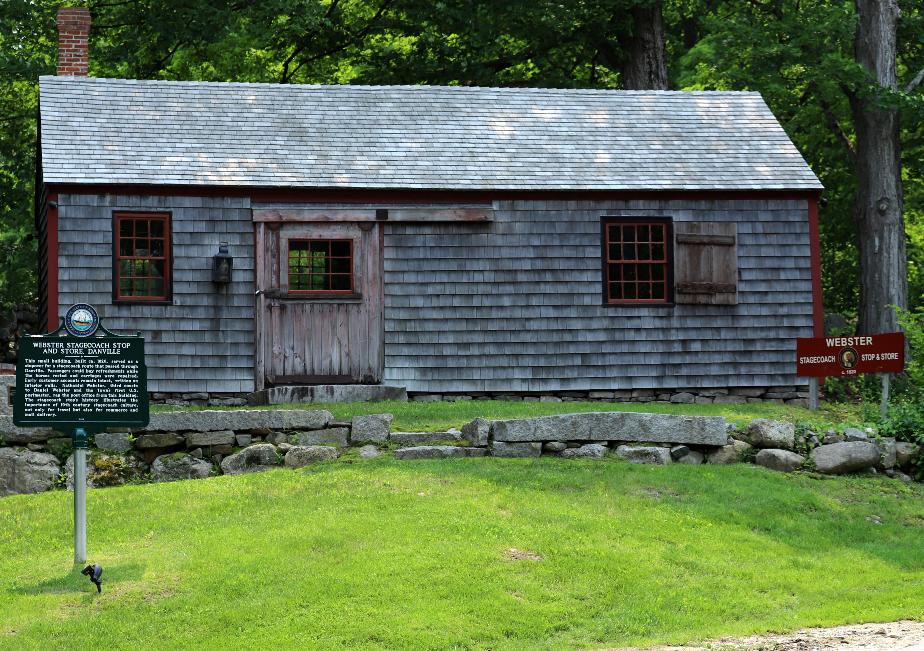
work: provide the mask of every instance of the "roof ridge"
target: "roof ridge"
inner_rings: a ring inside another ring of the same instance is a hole
[[[154,85],[228,87],[248,87],[274,89],[319,89],[330,90],[335,89],[364,91],[377,90],[433,90],[459,92],[492,91],[517,92],[551,92],[573,94],[624,94],[705,95],[726,95],[731,96],[760,95],[759,91],[745,90],[638,90],[599,88],[579,88],[536,86],[473,86],[418,84],[282,84],[270,82],[248,82],[226,81],[142,79],[48,75],[43,75],[39,77],[39,82],[94,83],[121,83],[135,85]]]

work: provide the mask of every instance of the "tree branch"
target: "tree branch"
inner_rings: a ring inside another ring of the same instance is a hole
[[[907,95],[912,92],[924,81],[924,68],[922,68],[912,79],[910,83],[906,87],[904,91]]]

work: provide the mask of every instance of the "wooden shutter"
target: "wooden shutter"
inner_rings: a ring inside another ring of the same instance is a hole
[[[674,221],[674,261],[675,303],[688,304],[737,305],[737,235],[736,223],[698,222],[686,222]]]

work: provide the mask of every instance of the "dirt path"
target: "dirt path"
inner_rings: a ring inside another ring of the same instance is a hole
[[[924,622],[908,621],[842,626],[830,628],[804,629],[785,635],[766,635],[743,638],[726,638],[683,646],[652,647],[644,651],[829,651],[833,650],[844,651],[924,651]],[[640,649],[612,649],[609,651],[643,651]]]

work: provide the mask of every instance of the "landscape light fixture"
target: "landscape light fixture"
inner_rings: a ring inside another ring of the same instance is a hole
[[[101,576],[104,568],[97,564],[91,564],[84,568],[80,573],[87,576],[92,583],[96,585],[98,593],[101,593]]]

